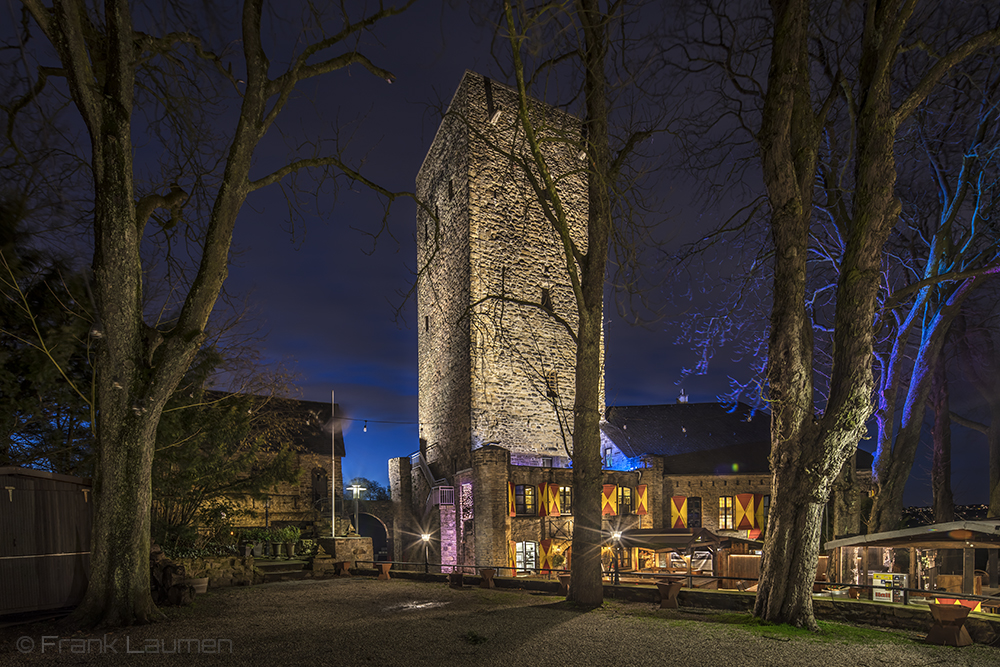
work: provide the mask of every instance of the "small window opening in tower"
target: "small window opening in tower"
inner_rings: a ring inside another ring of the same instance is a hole
[[[550,289],[546,287],[542,287],[541,298],[540,304],[543,309],[551,313],[553,309],[553,306],[551,296]]]
[[[548,397],[553,398],[558,396],[558,375],[556,371],[548,371],[545,376],[546,392]]]
[[[448,184],[448,194],[450,202],[454,198],[453,181],[449,179]]]
[[[424,321],[425,319],[425,332],[429,331],[429,316],[425,316]]]

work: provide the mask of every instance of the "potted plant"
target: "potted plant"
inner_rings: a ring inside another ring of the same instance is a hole
[[[287,558],[293,558],[295,550],[295,545],[299,538],[301,533],[300,528],[290,525],[285,527],[282,531]]]
[[[262,547],[264,539],[264,529],[257,527],[252,527],[242,530],[242,537],[244,541],[243,548],[244,557],[251,555],[255,557],[260,557],[263,551]]]
[[[268,538],[267,538],[271,545],[271,557],[276,558],[280,556],[282,552],[282,546],[284,542],[283,530],[272,526],[268,532]]]

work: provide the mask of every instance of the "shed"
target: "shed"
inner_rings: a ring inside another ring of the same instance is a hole
[[[974,594],[976,575],[974,561],[974,549],[989,549],[988,588],[997,588],[997,550],[1000,546],[1000,519],[985,519],[980,521],[954,521],[892,531],[848,537],[826,542],[825,550],[835,550],[834,560],[838,565],[844,581],[854,569],[861,570],[860,578],[867,579],[870,560],[868,556],[848,555],[849,550],[863,550],[866,555],[870,548],[908,548],[911,554],[908,574],[913,588],[923,588],[936,589],[943,588],[941,578],[949,575],[938,575],[937,568],[932,565],[925,571],[918,564],[915,552],[948,549],[963,550],[963,570],[960,581],[950,586],[961,589],[951,591],[957,593]],[[845,560],[850,557],[861,563],[859,568],[848,565]]]
[[[62,608],[78,604],[86,591],[90,568],[93,495],[90,480],[33,469],[0,466],[0,611],[2,615]]]

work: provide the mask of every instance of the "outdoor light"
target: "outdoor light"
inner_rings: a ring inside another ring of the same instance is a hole
[[[360,536],[359,510],[358,503],[360,493],[367,490],[366,487],[363,487],[358,484],[354,484],[349,487],[353,492],[355,508],[355,532]]]
[[[613,552],[614,558],[614,571],[613,584],[617,586],[620,584],[620,556],[622,531],[613,531],[612,536],[615,542],[615,547]]]
[[[363,428],[363,432],[367,433],[367,420],[365,420],[365,423]]]
[[[424,546],[424,556],[425,574],[427,574],[429,570],[428,563],[428,547],[431,535],[427,533],[423,533],[421,536]]]

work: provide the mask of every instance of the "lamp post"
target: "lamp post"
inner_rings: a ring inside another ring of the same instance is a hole
[[[427,574],[429,570],[428,565],[428,547],[430,538],[430,534],[424,533],[421,536],[424,547],[424,556],[425,574]]]
[[[359,496],[360,492],[366,491],[366,487],[363,487],[357,484],[354,484],[349,487],[353,492],[354,496],[355,516],[355,531],[360,537],[359,511],[358,504]]]
[[[621,543],[620,541],[622,535],[621,531],[615,531],[612,536],[614,541],[614,573],[613,584],[617,586],[620,584],[619,568]]]

